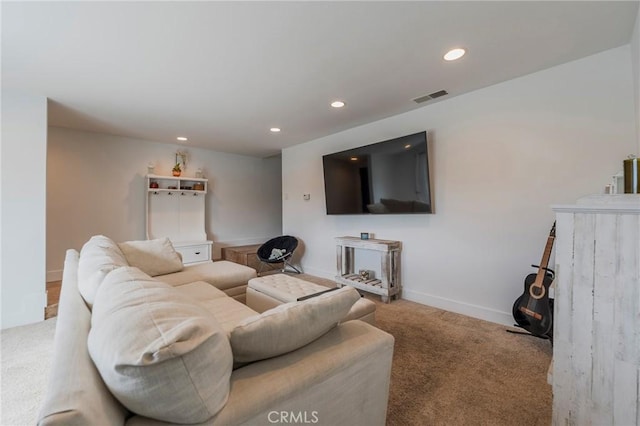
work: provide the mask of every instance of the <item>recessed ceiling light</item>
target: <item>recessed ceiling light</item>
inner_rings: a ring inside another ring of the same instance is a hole
[[[357,161],[358,159],[358,157],[351,157],[350,160],[353,161]]]
[[[179,141],[186,141],[189,139],[185,137],[177,137],[176,139]]]
[[[274,133],[277,133],[281,131],[281,129],[276,127],[272,127],[271,129],[270,127],[270,131]]]
[[[444,56],[444,60],[449,61],[453,61],[458,59],[462,57],[466,53],[465,49],[460,48],[456,48],[447,52]]]
[[[334,108],[341,108],[345,106],[345,103],[342,101],[340,101],[338,100],[333,102],[329,105]]]
[[[405,149],[409,149],[411,146],[412,145],[408,144],[404,146]]]

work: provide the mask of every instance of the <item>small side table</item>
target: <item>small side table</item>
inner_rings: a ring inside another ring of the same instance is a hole
[[[384,303],[389,303],[390,298],[399,298],[401,293],[400,266],[400,257],[402,246],[401,241],[371,239],[363,240],[356,237],[336,237],[337,251],[337,272],[336,281],[339,286],[348,285],[358,289],[380,295]],[[354,258],[356,249],[380,251],[381,257],[381,278],[364,280],[354,270]]]
[[[235,246],[223,247],[221,250],[222,258],[239,264],[245,265],[258,270],[260,262],[257,256],[257,250],[263,244],[252,244],[254,245]]]

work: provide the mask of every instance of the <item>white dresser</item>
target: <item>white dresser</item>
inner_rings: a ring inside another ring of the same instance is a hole
[[[557,276],[555,285],[553,372],[553,425],[638,425],[640,421],[639,389],[640,385],[640,195],[621,194],[589,196],[579,200],[576,204],[552,206],[556,216],[556,260]]]
[[[205,229],[205,197],[207,193],[208,180],[201,178],[175,177],[170,176],[146,175],[146,234],[148,239],[169,237],[175,248],[182,256],[184,264],[189,264],[210,261],[212,257],[212,241],[207,240]]]

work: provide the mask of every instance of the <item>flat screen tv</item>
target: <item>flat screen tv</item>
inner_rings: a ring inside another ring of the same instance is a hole
[[[432,212],[427,143],[427,132],[422,132],[323,156],[323,164],[326,204],[327,215],[380,214],[428,214]]]

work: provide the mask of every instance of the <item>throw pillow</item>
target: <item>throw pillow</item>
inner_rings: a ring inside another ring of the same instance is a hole
[[[86,304],[91,308],[93,304],[97,291],[107,274],[114,269],[124,266],[128,266],[126,258],[116,243],[106,236],[100,235],[92,237],[81,249],[78,267],[78,289]]]
[[[96,295],[88,340],[89,353],[103,380],[111,392],[123,405],[136,414],[171,423],[189,424],[203,422],[215,415],[227,403],[233,360],[227,334],[218,323],[212,313],[169,285],[152,279],[137,268],[125,267],[110,272]]]
[[[230,338],[234,361],[238,363],[250,362],[277,356],[300,348],[315,340],[327,332],[346,316],[352,306],[360,297],[359,293],[352,287],[344,287],[336,291],[331,292],[300,302],[287,303],[242,321],[231,331]]]
[[[129,264],[133,266],[137,267],[152,277],[181,271],[183,267],[181,258],[174,248],[169,238],[163,238],[159,239],[122,242],[118,244]]]
[[[269,258],[269,260],[274,260],[281,259],[285,254],[286,253],[286,249],[282,249],[274,248],[271,252]]]

